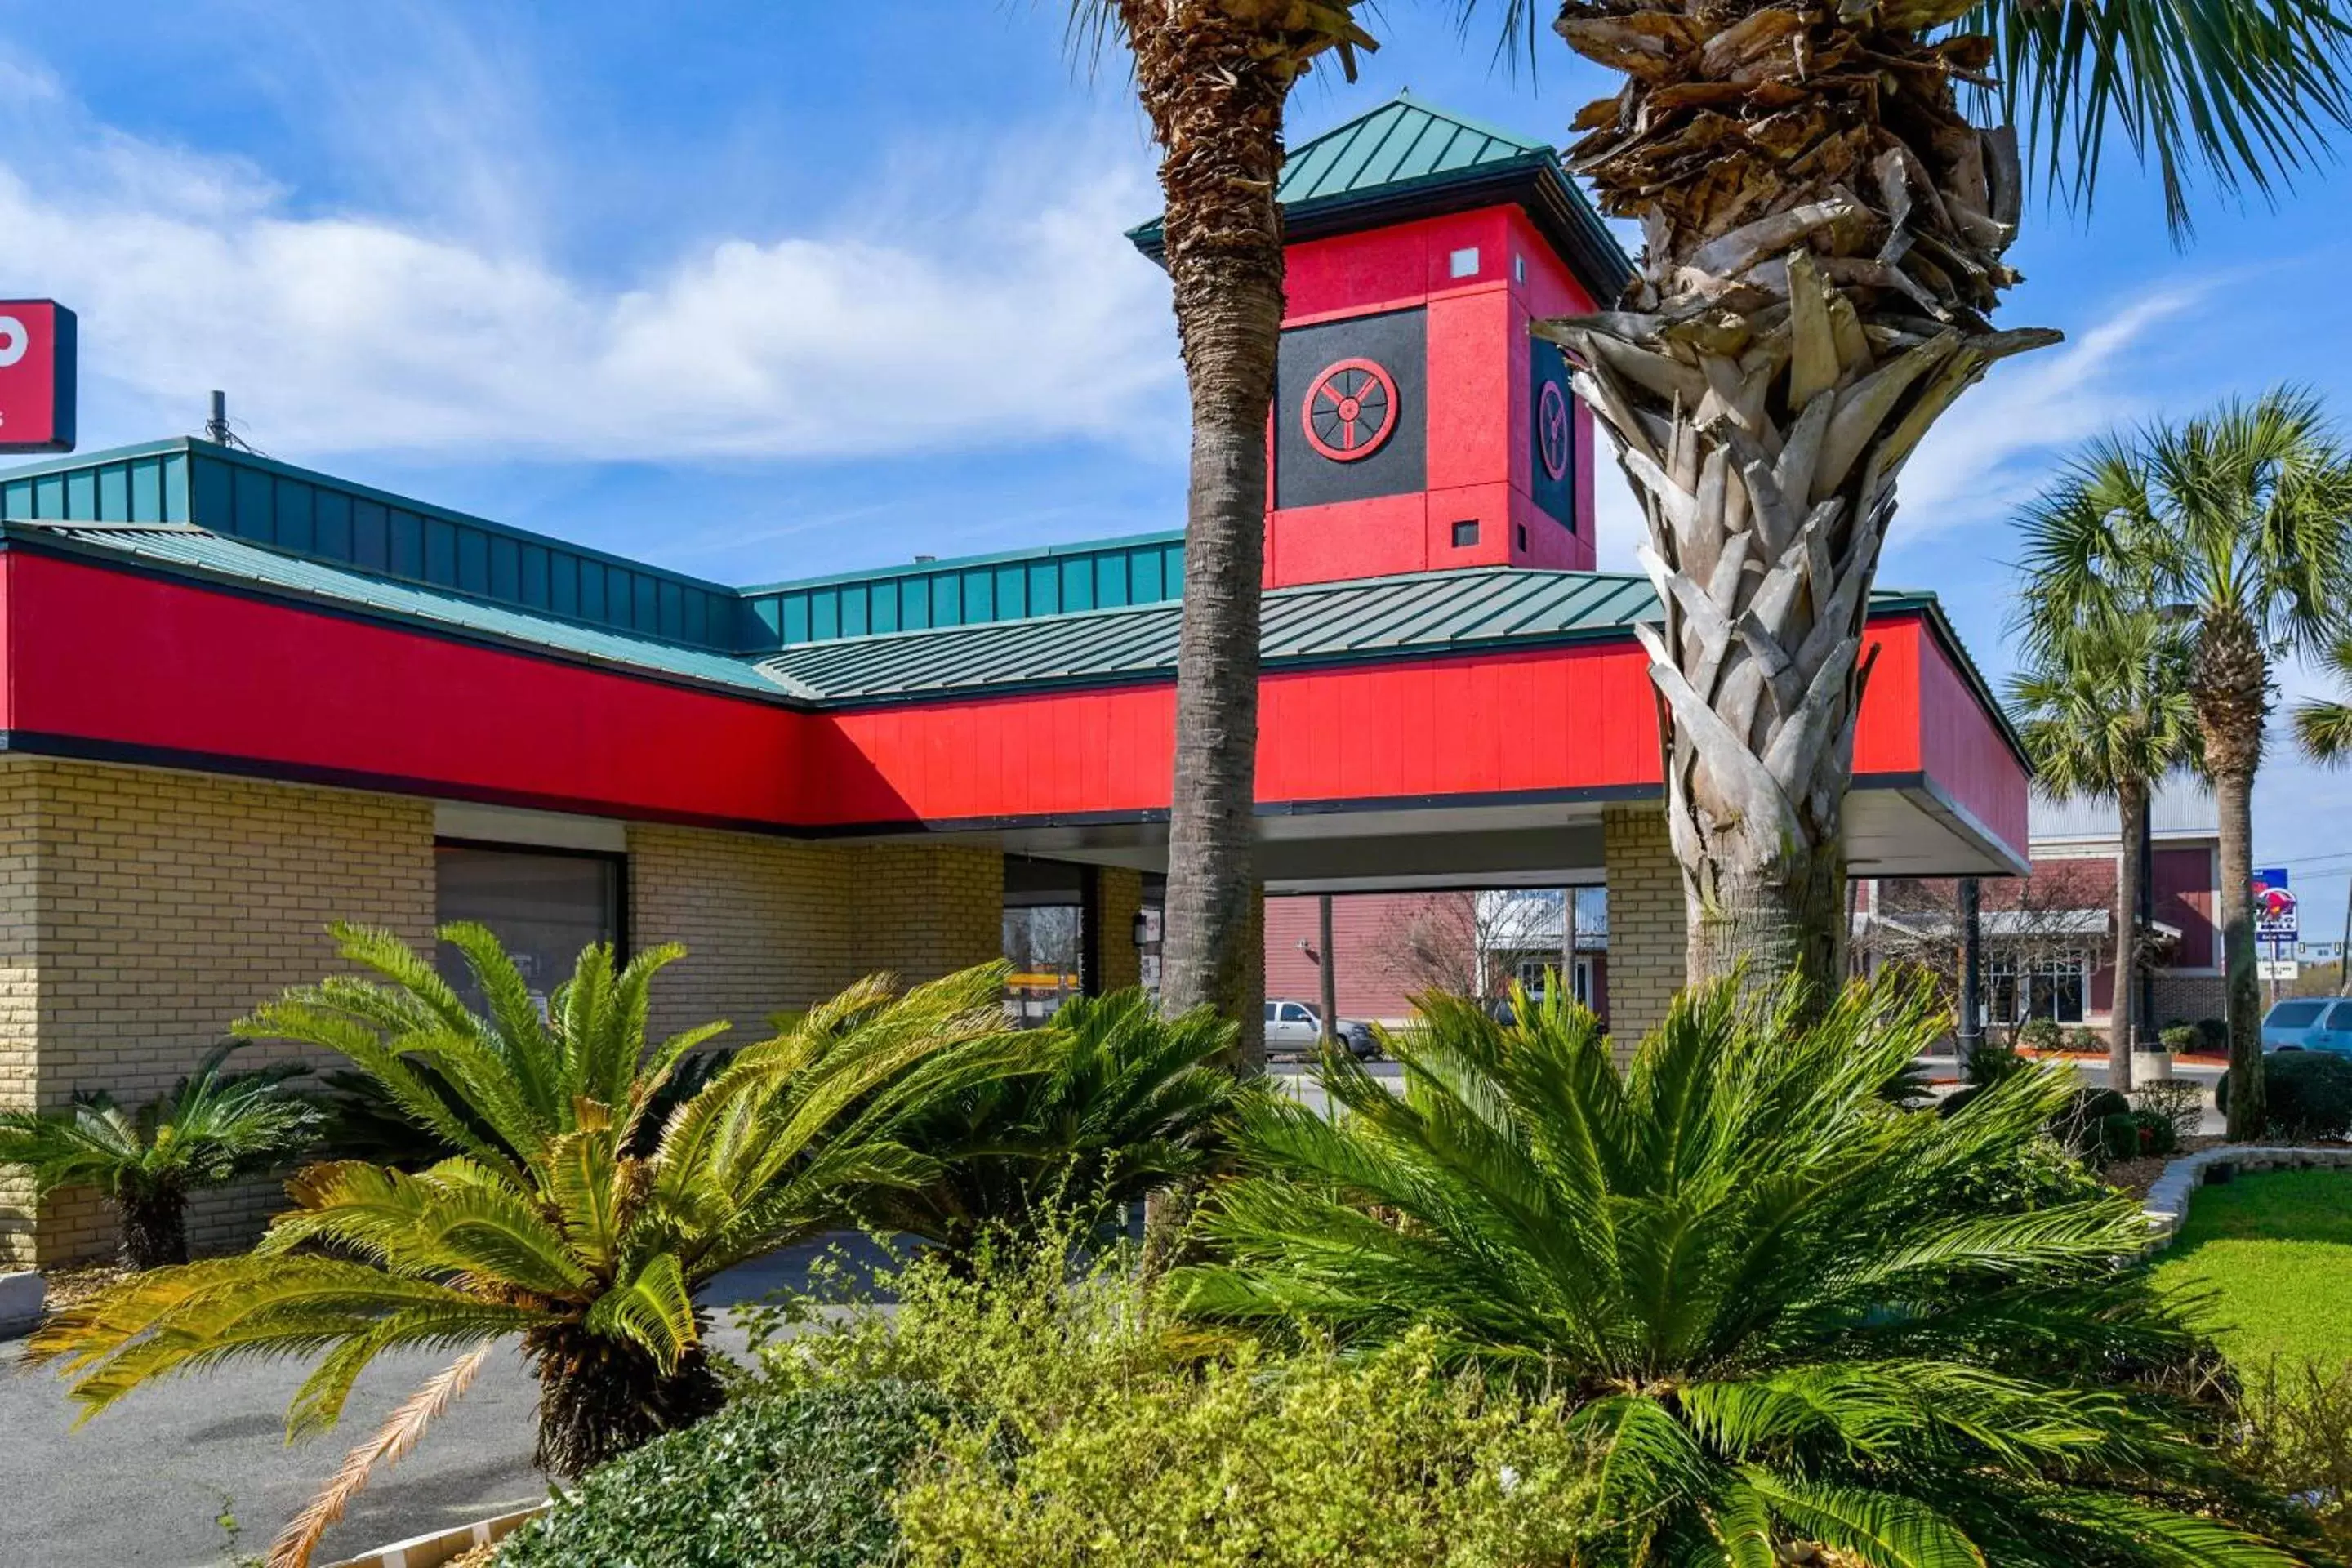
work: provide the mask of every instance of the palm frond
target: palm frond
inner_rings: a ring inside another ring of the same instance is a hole
[[[327,1488],[290,1521],[272,1544],[268,1568],[308,1568],[321,1536],[341,1518],[352,1501],[367,1484],[377,1466],[394,1466],[418,1443],[430,1424],[462,1396],[487,1361],[492,1346],[480,1346],[434,1377],[401,1405],[369,1440],[352,1449]]]

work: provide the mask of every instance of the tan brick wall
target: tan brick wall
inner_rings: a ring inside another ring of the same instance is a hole
[[[37,832],[34,806],[36,777],[33,766],[20,760],[14,765],[0,765],[0,1108],[34,1109],[39,1102],[37,1068]],[[0,1269],[33,1263],[34,1199],[28,1176],[0,1171]]]
[[[33,883],[35,1099],[45,1108],[63,1106],[79,1089],[103,1089],[131,1104],[165,1091],[224,1037],[231,1021],[289,985],[317,979],[335,963],[328,922],[344,919],[388,926],[412,943],[430,941],[434,894],[431,804],[405,797],[90,763],[0,759],[7,804],[7,887]],[[35,1250],[43,1263],[103,1254],[113,1246],[112,1216],[92,1194],[68,1194],[43,1206]],[[239,1245],[282,1198],[273,1182],[202,1196],[191,1208],[191,1243],[199,1250]],[[9,1055],[20,1055],[19,1018],[12,1020]],[[254,1047],[246,1059],[265,1060],[269,1047]]]
[[[850,907],[853,898],[853,852],[845,847],[703,829],[634,825],[628,837],[632,942],[639,949],[675,940],[689,951],[655,984],[652,1027],[664,1036],[717,1018],[732,1022],[731,1044],[763,1038],[767,1018],[780,1011],[805,1007],[841,989],[853,976]]]
[[[851,953],[856,973],[888,970],[908,983],[928,980],[1003,956],[1003,856],[994,848],[917,842],[850,846],[852,889]]]
[[[1663,806],[1655,801],[1608,805],[1602,817],[1609,922],[1608,1020],[1612,1037],[1622,1056],[1663,1021],[1674,994],[1683,984],[1686,962],[1685,902],[1679,868],[1674,858]]]
[[[1134,922],[1142,907],[1143,874],[1130,869],[1105,867],[1097,872],[1101,928],[1100,946],[1101,988],[1106,993],[1131,988],[1141,984],[1140,952],[1134,941]]]

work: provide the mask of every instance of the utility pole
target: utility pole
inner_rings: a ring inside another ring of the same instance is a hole
[[[205,426],[205,438],[213,443],[226,446],[231,442],[230,427],[226,413],[226,393],[216,389],[210,392],[210,415]]]
[[[1582,1000],[1578,994],[1576,978],[1577,927],[1577,890],[1573,886],[1562,889],[1562,959],[1561,976],[1562,994],[1568,1002],[1575,1003]]]
[[[1958,1057],[1963,1070],[1983,1040],[1979,1013],[1980,958],[1980,919],[1979,889],[1978,878],[1961,878],[1958,883],[1961,925],[1961,992],[1958,1015]]]
[[[1339,1039],[1333,940],[1333,908],[1332,894],[1319,894],[1318,903],[1321,1018],[1323,1037],[1327,1043],[1334,1043]]]
[[[2352,995],[2352,885],[2347,885],[2347,910],[2343,942],[2339,949],[2338,961],[2339,972],[2337,994],[2342,995]]]

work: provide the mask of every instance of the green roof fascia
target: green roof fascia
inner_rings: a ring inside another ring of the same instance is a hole
[[[106,464],[152,457],[186,453],[198,443],[188,437],[173,437],[64,456],[0,469],[0,483],[36,479],[80,470]],[[206,450],[214,449],[208,442],[204,444]]]
[[[426,630],[436,636],[518,650],[580,665],[803,708],[814,706],[814,693],[744,658],[500,605],[478,597],[278,552],[188,524],[94,524],[0,519],[0,547],[102,562],[118,569],[205,583],[232,592],[299,604],[362,620]],[[142,549],[142,535],[155,542]]]
[[[1184,542],[1185,531],[1177,529],[1025,549],[917,561],[891,566],[861,569],[742,587],[735,591],[747,597],[760,595],[1054,559],[1141,547],[1163,547]]]

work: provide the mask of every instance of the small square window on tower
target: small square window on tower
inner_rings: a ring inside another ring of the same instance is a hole
[[[1479,542],[1480,524],[1476,520],[1454,521],[1452,526],[1452,542],[1454,547],[1458,549],[1475,547]]]
[[[1478,275],[1481,264],[1480,248],[1473,247],[1453,250],[1450,257],[1450,276],[1454,279],[1473,278]]]
[[[1515,282],[1522,283],[1526,282],[1526,264],[1524,255],[1515,253],[1513,257],[1513,275]]]
[[[1527,528],[1524,524],[1516,525],[1516,540],[1517,549],[1524,552],[1528,549],[1528,539]]]

